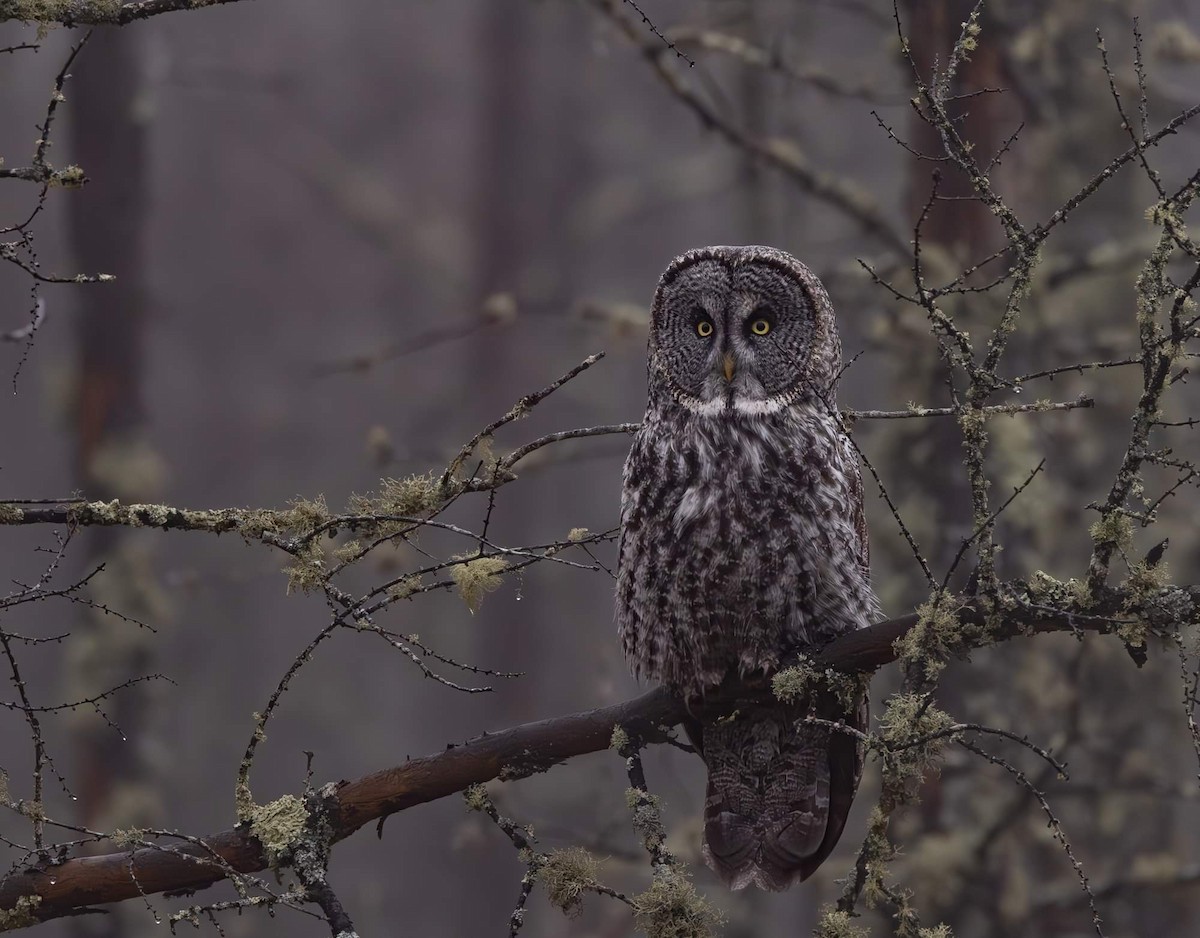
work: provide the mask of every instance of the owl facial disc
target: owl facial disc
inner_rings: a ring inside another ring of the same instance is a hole
[[[804,265],[784,252],[764,247],[719,247],[696,250],[677,259],[660,279],[652,314],[650,345],[651,388],[669,395],[690,412],[709,416],[729,412],[756,415],[775,413],[802,399],[822,395],[830,387],[841,357],[830,304],[821,284]]]

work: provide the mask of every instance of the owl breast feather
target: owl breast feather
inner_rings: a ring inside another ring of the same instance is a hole
[[[772,671],[788,652],[807,650],[837,635],[868,624],[875,608],[863,560],[865,550],[856,522],[860,495],[857,464],[832,419],[815,410],[798,406],[779,414],[753,417],[730,413],[706,417],[676,410],[646,416],[625,465],[616,612],[624,650],[635,671],[690,693],[702,693],[732,672]]]

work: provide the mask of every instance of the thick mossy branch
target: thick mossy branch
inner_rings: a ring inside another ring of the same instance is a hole
[[[188,509],[159,504],[123,504],[118,500],[71,503],[49,506],[0,505],[0,524],[17,525],[42,524],[63,524],[75,526],[108,526],[221,533],[236,532],[250,538],[260,539],[273,534],[300,531],[328,520],[330,515],[322,500],[312,501],[300,500],[287,509]]]
[[[41,26],[125,25],[135,21],[166,13],[190,10],[236,2],[241,0],[143,0],[126,4],[121,0],[0,0],[0,21],[16,20]]]
[[[249,538],[269,540],[283,536],[308,537],[345,526],[367,537],[386,537],[411,527],[419,519],[462,492],[462,483],[441,484],[435,474],[419,474],[403,478],[383,478],[375,492],[350,496],[345,512],[332,512],[322,495],[312,499],[297,498],[285,509],[253,509],[241,508],[189,509],[160,504],[123,503],[119,501],[66,501],[60,504],[0,503],[0,524],[15,525],[44,524],[68,524],[76,526],[110,526],[221,533],[236,532]]]
[[[292,557],[285,569],[289,591],[308,592],[324,588],[341,569],[362,559],[375,545],[411,536],[426,525],[436,524],[430,516],[464,490],[462,482],[453,482],[447,489],[430,473],[400,479],[384,478],[375,493],[351,496],[345,512],[332,512],[322,495],[312,499],[297,499],[284,509],[189,509],[160,504],[126,503],[119,501],[66,502],[55,505],[0,503],[0,525],[60,524],[70,527],[122,527],[234,534],[283,549]],[[496,588],[509,563],[500,557],[464,554],[444,565],[473,613],[484,595]],[[418,579],[403,579],[388,588],[393,599],[409,595],[421,587]],[[356,535],[327,553],[325,543],[343,531]],[[451,528],[464,536],[471,532]]]
[[[50,506],[23,507],[11,504],[0,505],[0,524],[16,525],[27,524],[69,524],[83,526],[153,527],[205,531],[217,533],[244,529],[254,512],[238,509],[200,510],[174,508],[169,506],[153,504],[122,504],[116,500],[108,502],[101,501]]]

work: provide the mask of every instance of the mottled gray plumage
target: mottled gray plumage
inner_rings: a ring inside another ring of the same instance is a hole
[[[647,412],[625,464],[616,615],[624,650],[636,673],[662,681],[691,698],[701,697],[732,674],[772,673],[789,653],[812,649],[841,634],[867,625],[878,610],[870,588],[861,478],[855,453],[839,426],[833,404],[842,356],[830,301],[820,282],[803,264],[780,250],[757,247],[706,247],[676,258],[661,277],[654,299],[649,344],[649,398]],[[688,728],[708,767],[704,856],[729,885],[783,889],[813,873],[838,840],[861,774],[863,753],[855,738],[803,720],[811,715],[866,729],[866,700],[849,708],[823,693],[795,703],[744,708],[729,722],[696,724]]]

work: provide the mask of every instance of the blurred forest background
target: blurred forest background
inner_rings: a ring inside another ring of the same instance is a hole
[[[897,304],[855,261],[902,274],[913,224],[929,192],[930,169],[888,138],[883,123],[924,153],[938,148],[910,111],[911,88],[887,0],[643,0],[644,11],[696,66],[671,53],[627,4],[557,0],[341,0],[259,0],[99,29],[72,67],[48,159],[83,166],[88,185],[51,193],[33,230],[43,271],[114,273],[114,284],[42,286],[45,314],[32,345],[0,345],[0,366],[17,393],[0,395],[0,496],[117,498],[195,507],[274,506],[323,493],[333,506],[389,477],[444,467],[466,438],[594,351],[609,356],[496,440],[502,451],[550,430],[639,420],[644,406],[646,311],[659,273],[676,253],[713,242],[777,244],[809,263],[830,288],[851,367],[842,382],[843,406],[890,409],[947,403],[934,344],[921,310]],[[73,631],[70,641],[26,652],[26,681],[42,701],[73,699],[146,672],[173,678],[128,689],[105,707],[128,741],[92,712],[46,718],[47,742],[80,803],[49,793],[53,811],[99,829],[155,824],[202,834],[232,825],[234,776],[257,710],[329,613],[320,596],[288,595],[280,554],[233,536],[103,529],[81,533],[66,560],[75,573],[105,562],[92,596],[159,629],[154,634],[92,610],[43,604],[5,625],[32,634]],[[939,704],[956,716],[1026,733],[1070,762],[1070,783],[1013,752],[1061,818],[1112,935],[1193,936],[1200,921],[1200,791],[1180,705],[1179,659],[1155,647],[1139,672],[1116,639],[1055,635],[989,648],[947,669]],[[255,777],[260,801],[299,789],[310,749],[317,780],[355,777],[490,729],[621,700],[636,692],[616,644],[609,577],[542,563],[506,581],[473,616],[456,595],[433,592],[391,612],[394,625],[465,661],[526,673],[488,695],[458,695],[368,641],[340,635],[298,677],[273,726]],[[1155,123],[1195,103],[1200,80],[1200,5],[1190,0],[994,0],[962,84],[1008,90],[979,98],[965,124],[982,153],[994,152],[1024,122],[995,179],[1014,208],[1042,219],[1127,145],[1095,46],[1103,28],[1119,79],[1133,88],[1132,16],[1139,15]],[[963,936],[1091,934],[1086,895],[1033,798],[998,769],[954,753],[892,829],[903,849],[893,868],[929,922],[944,920]],[[363,935],[503,935],[523,871],[508,841],[450,797],[403,813],[337,847],[330,876]],[[1045,456],[1046,470],[1002,518],[1004,576],[1080,576],[1090,551],[1088,503],[1104,495],[1123,450],[1140,376],[1118,369],[1061,376],[1029,396],[1093,394],[1097,408],[994,420],[991,472],[1001,498]],[[1135,352],[1134,281],[1155,236],[1144,214],[1156,196],[1143,175],[1128,175],[1093,198],[1047,248],[1009,365],[1026,372]],[[872,764],[840,848],[811,881],[785,895],[726,894],[698,860],[703,770],[694,756],[656,746],[645,765],[665,805],[673,850],[694,863],[696,885],[725,911],[728,938],[807,933],[849,869],[878,780]],[[624,766],[610,752],[492,789],[503,812],[533,825],[545,845],[583,844],[605,858],[605,881],[636,890],[647,868],[626,818]],[[491,528],[506,544],[544,543],[616,525],[625,436],[573,441],[525,468],[497,499]],[[953,421],[860,421],[855,433],[937,571],[946,569],[971,521]],[[34,51],[0,55],[0,150],[10,166],[25,162],[75,30],[53,29]],[[928,592],[884,504],[870,493],[874,580],[889,615],[909,612]],[[987,210],[969,200],[936,207],[925,248],[951,268],[996,250],[1002,234]],[[534,895],[523,934],[540,937],[633,935],[627,908],[594,896],[569,920]],[[901,7],[919,62],[945,58],[971,5],[955,0],[905,0]],[[1167,503],[1154,541],[1169,534],[1171,574],[1180,583],[1200,582],[1195,488],[1184,487]],[[111,914],[38,926],[44,935],[150,934],[157,926],[136,899]],[[0,538],[0,566],[11,580],[37,578],[48,531],[7,527]],[[326,926],[286,910],[220,918],[229,936],[323,934]],[[28,322],[30,278],[8,264],[0,268],[3,331]],[[28,731],[15,713],[0,728],[0,751],[15,788],[28,773]],[[1189,124],[1155,153],[1169,178],[1193,172],[1200,138]],[[0,188],[4,224],[32,210],[37,186],[9,179]],[[35,41],[36,28],[7,23],[0,46]],[[977,314],[969,295],[952,308],[967,329]],[[887,670],[873,682],[876,700],[896,686]],[[1197,413],[1185,386],[1174,420]]]

